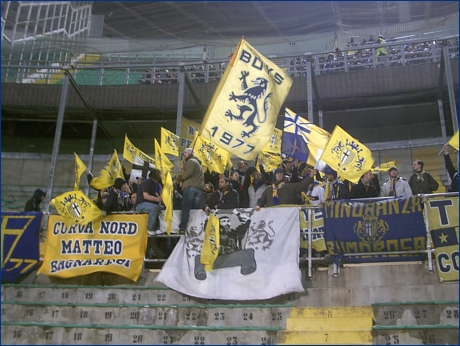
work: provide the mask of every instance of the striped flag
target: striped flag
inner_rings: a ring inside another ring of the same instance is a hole
[[[246,160],[253,160],[269,140],[275,127],[279,111],[287,96],[292,84],[292,80],[281,68],[258,52],[248,43],[242,39],[231,59],[209,105],[199,132],[202,137],[232,154]]]

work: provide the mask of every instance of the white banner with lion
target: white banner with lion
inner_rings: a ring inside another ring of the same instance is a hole
[[[213,264],[213,268],[209,273],[201,262],[201,254],[205,233],[205,229],[208,216],[202,210],[192,210],[185,236],[181,237],[172,254],[166,262],[156,280],[181,293],[200,298],[230,300],[261,300],[292,292],[304,292],[301,280],[301,272],[299,268],[299,208],[266,208],[251,214],[251,209],[217,210],[215,214],[219,220],[220,246],[218,255]]]

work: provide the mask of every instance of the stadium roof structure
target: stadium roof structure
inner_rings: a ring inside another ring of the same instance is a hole
[[[366,39],[371,35],[383,34],[387,37],[396,37],[418,32],[427,32],[442,25],[447,21],[458,16],[459,3],[455,1],[338,1],[205,1],[133,2],[113,1],[113,2],[93,2],[92,14],[99,17],[103,24],[101,37],[106,38],[134,40],[158,40],[158,46],[150,46],[151,49],[165,49],[163,40],[169,40],[168,49],[181,49],[203,45],[205,41],[209,46],[236,46],[242,36],[254,45],[289,43],[325,38],[330,39],[330,35],[339,34],[346,37],[361,36]]]

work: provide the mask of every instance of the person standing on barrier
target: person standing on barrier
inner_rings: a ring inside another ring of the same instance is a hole
[[[180,178],[182,183],[183,196],[182,201],[182,206],[181,221],[179,227],[179,234],[184,234],[188,223],[191,209],[199,209],[203,196],[204,184],[204,172],[199,159],[195,157],[191,148],[186,148],[183,153],[184,162],[183,167],[183,171]]]
[[[350,199],[369,198],[378,197],[379,195],[376,188],[372,183],[373,174],[371,170],[364,173],[358,182],[352,186],[350,193]]]
[[[424,162],[420,160],[414,160],[412,167],[414,173],[411,176],[409,180],[409,184],[411,188],[413,195],[422,194],[431,194],[439,188],[439,184],[434,178],[431,174],[423,170]]]
[[[412,191],[405,177],[398,177],[398,171],[396,167],[392,166],[389,170],[389,175],[390,177],[386,179],[382,187],[381,192],[381,197],[412,197]]]
[[[257,202],[254,208],[258,212],[262,207],[266,207],[289,204],[295,204],[294,197],[302,191],[307,190],[309,185],[312,183],[313,179],[309,176],[304,177],[302,181],[295,183],[285,183],[284,180],[285,170],[278,168],[274,172],[274,179],[272,184],[266,188],[262,195]]]
[[[162,192],[162,187],[161,182],[162,178],[162,174],[160,170],[155,168],[149,172],[149,179],[145,179],[142,183],[138,188],[137,195],[136,199],[137,199],[136,211],[140,213],[148,213],[148,231],[149,235],[155,235],[156,231],[157,221],[160,205],[162,202],[161,194]]]
[[[449,189],[448,188],[448,192],[458,192],[459,190],[459,186],[458,177],[459,173],[458,166],[458,160],[457,163],[457,168],[456,170],[449,155],[448,146],[448,144],[444,144],[443,151],[444,155],[443,155],[445,163],[445,167],[447,170],[451,179],[451,185]]]

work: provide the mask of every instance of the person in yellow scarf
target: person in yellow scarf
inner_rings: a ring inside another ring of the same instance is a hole
[[[314,180],[308,175],[301,181],[296,183],[288,183],[284,182],[284,177],[285,173],[283,169],[277,168],[274,172],[274,176],[273,183],[265,189],[262,195],[257,202],[254,208],[257,211],[259,211],[261,207],[268,207],[273,206],[290,204],[294,204],[294,197],[298,194],[303,191],[307,191],[309,186]]]
[[[411,189],[405,177],[398,177],[398,171],[396,167],[392,166],[389,170],[389,178],[385,180],[381,190],[381,197],[411,197],[412,193]]]
[[[439,188],[439,184],[434,178],[431,174],[423,170],[424,162],[420,160],[415,160],[412,167],[414,173],[409,179],[409,184],[411,188],[413,195],[422,194],[431,194]]]

